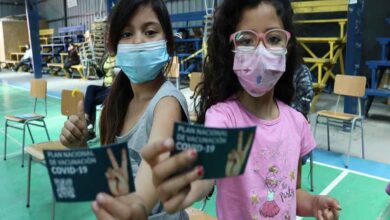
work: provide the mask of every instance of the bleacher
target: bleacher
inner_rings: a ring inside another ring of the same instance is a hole
[[[379,88],[379,84],[381,81],[384,74],[383,68],[390,68],[390,55],[388,49],[390,46],[390,36],[388,37],[379,37],[375,40],[380,44],[381,48],[380,60],[371,60],[366,62],[366,66],[367,65],[371,71],[371,78],[369,87],[366,90],[366,95],[368,98],[366,109],[366,114],[367,116],[373,101],[374,97],[390,97],[390,89],[383,89]],[[390,17],[385,19],[388,23],[390,29]],[[381,69],[383,71],[377,71]]]
[[[298,42],[305,52],[304,61],[309,67],[313,75],[313,88],[316,94],[312,103],[312,109],[313,111],[322,90],[328,85],[329,79],[335,79],[335,74],[344,74],[344,59],[343,54],[346,43],[346,30],[348,6],[348,0],[320,0],[312,1],[300,1],[292,2],[294,12],[297,18],[295,24],[300,28],[310,26],[310,34],[317,32],[322,33],[321,29],[325,25],[334,25],[338,26],[338,33],[330,36],[317,36],[313,35],[307,36],[298,36]],[[327,48],[325,54],[322,50],[318,50],[319,47],[323,48]],[[333,17],[328,17],[330,13]],[[339,70],[335,70],[338,65]]]

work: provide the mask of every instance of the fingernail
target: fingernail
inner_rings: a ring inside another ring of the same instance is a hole
[[[188,150],[188,156],[191,158],[189,159],[194,159],[197,155],[197,151],[193,149],[189,149],[191,150]]]
[[[92,204],[92,207],[95,212],[97,212],[99,209],[98,205],[96,201],[95,200]]]
[[[199,177],[203,176],[204,172],[204,168],[201,166],[197,166],[196,168],[196,172]]]
[[[163,144],[164,144],[164,146],[168,149],[172,149],[174,145],[174,141],[170,138],[168,139],[166,139]]]
[[[97,201],[100,202],[104,202],[105,200],[105,196],[103,194],[99,193],[97,196]]]

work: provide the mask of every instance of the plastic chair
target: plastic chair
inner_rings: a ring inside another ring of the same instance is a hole
[[[361,130],[362,152],[362,158],[365,159],[364,142],[364,126],[362,114],[361,109],[361,98],[365,96],[366,82],[366,77],[360,76],[337,75],[335,81],[334,89],[334,93],[339,95],[336,105],[336,110],[326,110],[317,112],[317,116],[315,122],[314,135],[316,135],[316,132],[319,118],[326,118],[327,132],[327,137],[328,151],[330,151],[330,141],[329,128],[330,122],[340,122],[343,127],[348,128],[350,131],[348,149],[347,147],[346,154],[345,167],[348,168],[349,164],[350,150],[351,148],[352,134],[356,127],[358,120],[360,123]],[[342,96],[349,96],[358,98],[358,115],[345,113],[338,110],[340,98]]]
[[[30,199],[31,177],[31,164],[33,159],[41,164],[45,165],[43,150],[64,150],[68,149],[59,142],[61,141],[48,141],[50,142],[39,143],[28,146],[25,150],[27,154],[29,154],[28,168],[27,189],[27,202],[26,207],[30,207]],[[84,99],[83,93],[78,91],[73,90],[63,90],[61,96],[61,111],[62,115],[69,116],[77,114],[77,106],[79,101]],[[51,219],[54,219],[55,209],[55,199],[53,194],[52,215]]]
[[[44,128],[48,139],[50,142],[50,137],[47,128],[46,124],[44,120],[47,115],[47,81],[42,79],[34,79],[30,81],[30,96],[34,98],[35,100],[33,109],[33,113],[12,115],[5,115],[5,123],[4,154],[4,160],[6,160],[7,152],[7,138],[8,128],[14,128],[23,132],[22,145],[22,162],[21,167],[24,167],[24,156],[25,138],[26,126],[33,144],[35,143],[29,126],[35,126]],[[43,99],[45,104],[45,115],[41,115],[36,113],[36,108],[38,99]]]

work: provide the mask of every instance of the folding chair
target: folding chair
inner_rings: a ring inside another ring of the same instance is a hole
[[[30,199],[31,177],[31,164],[33,159],[43,165],[45,165],[43,150],[64,150],[68,149],[59,142],[61,141],[50,141],[48,142],[33,144],[25,149],[26,153],[29,154],[28,168],[27,187],[27,202],[26,207],[30,207]],[[77,106],[79,101],[84,99],[84,96],[82,92],[75,91],[69,90],[63,90],[61,96],[61,114],[69,117],[73,115],[77,114]],[[51,219],[54,219],[55,209],[55,199],[53,194],[52,217]]]
[[[26,126],[33,144],[35,143],[30,129],[30,125],[44,128],[48,139],[50,142],[50,138],[45,121],[44,120],[47,115],[47,81],[42,79],[34,79],[30,81],[30,96],[34,98],[35,100],[34,104],[33,113],[26,114],[10,115],[5,115],[5,123],[4,154],[4,160],[6,160],[7,152],[7,137],[8,127],[23,131],[22,144],[22,162],[21,167],[24,167],[24,156],[25,138]],[[45,104],[45,115],[41,115],[36,113],[36,107],[38,99],[43,99]]]
[[[330,151],[330,147],[329,122],[333,122],[350,129],[349,142],[348,147],[346,151],[345,167],[348,168],[349,164],[350,150],[351,148],[352,134],[356,127],[358,120],[360,123],[361,130],[362,152],[362,158],[365,159],[364,142],[364,128],[363,118],[361,110],[361,98],[365,96],[366,82],[366,77],[360,76],[337,75],[335,81],[334,89],[334,93],[339,95],[337,101],[335,110],[331,111],[326,110],[317,112],[317,116],[315,122],[314,135],[316,135],[316,131],[318,123],[319,118],[326,118],[327,132],[327,137],[328,151]],[[342,96],[349,96],[358,98],[358,115],[345,113],[338,110],[340,98]]]

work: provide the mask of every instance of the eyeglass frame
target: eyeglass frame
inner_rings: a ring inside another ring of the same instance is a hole
[[[235,32],[230,35],[230,42],[233,42],[234,45],[237,49],[236,40],[235,42],[235,37],[238,33],[243,32],[250,32],[256,35],[257,37],[257,44],[255,48],[253,49],[256,49],[260,44],[260,42],[263,42],[264,45],[267,49],[266,44],[267,43],[264,43],[265,36],[270,32],[275,31],[280,31],[284,32],[287,36],[287,42],[286,49],[291,38],[291,33],[285,30],[281,29],[271,29],[263,33],[259,33],[252,30],[242,30]]]

